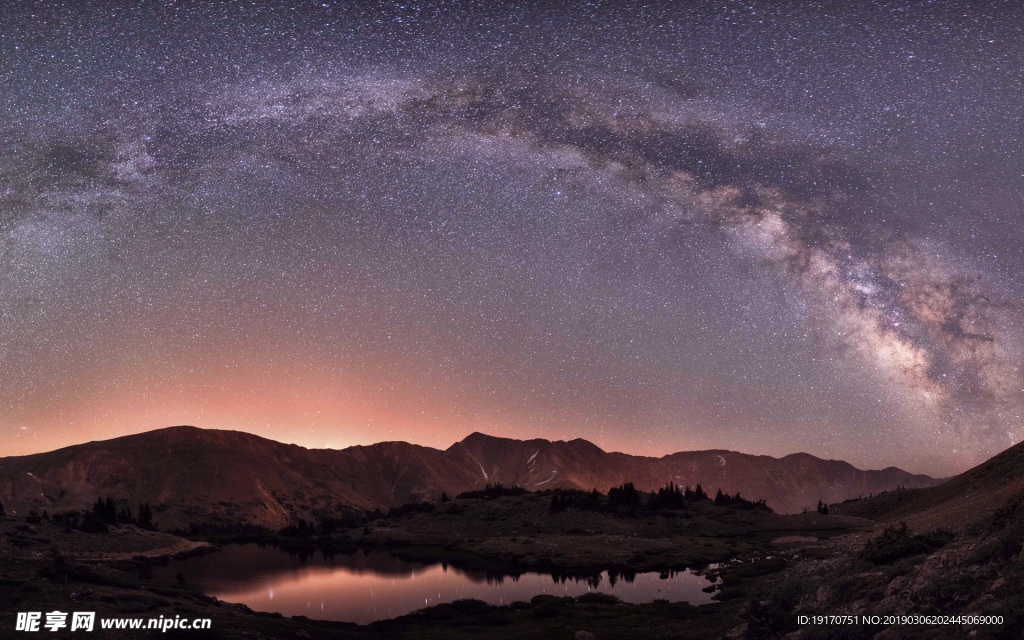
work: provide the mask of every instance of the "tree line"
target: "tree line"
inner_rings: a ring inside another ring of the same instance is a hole
[[[107,532],[110,526],[129,524],[153,531],[159,530],[153,518],[153,507],[148,503],[140,503],[137,507],[137,512],[133,512],[130,506],[124,503],[119,509],[113,497],[98,497],[91,509],[59,511],[51,516],[47,510],[31,509],[25,517],[26,522],[30,524],[39,524],[46,519],[67,529],[77,529],[87,532]],[[0,516],[5,516],[5,509],[0,501]]]
[[[589,492],[577,490],[556,489],[552,491],[550,510],[554,514],[569,508],[580,510],[623,512],[633,513],[640,509],[652,511],[665,510],[684,510],[695,504],[708,501],[719,507],[732,506],[743,509],[756,509],[769,510],[764,500],[752,501],[745,499],[738,492],[733,496],[719,489],[715,497],[711,499],[699,483],[692,490],[689,486],[683,487],[671,482],[654,492],[647,493],[637,490],[634,484],[630,482],[611,488],[608,492],[606,502],[602,500],[602,496],[596,489]]]

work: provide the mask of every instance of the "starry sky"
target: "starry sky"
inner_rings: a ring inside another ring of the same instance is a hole
[[[20,455],[179,424],[235,429],[310,447],[340,447],[395,439],[444,448],[475,430],[506,437],[585,438],[606,449],[651,455],[716,447],[774,456],[803,451],[873,469],[891,465],[939,476],[960,472],[1024,438],[1024,99],[1024,8],[1018,2],[716,2],[640,3],[202,2],[3,3],[0,7],[0,455]]]

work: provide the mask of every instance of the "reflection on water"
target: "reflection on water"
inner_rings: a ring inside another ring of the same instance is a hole
[[[246,544],[225,546],[223,551],[177,561],[152,569],[152,578],[170,583],[182,576],[187,584],[225,601],[243,603],[255,610],[323,619],[364,623],[400,616],[421,608],[465,598],[475,598],[495,605],[528,600],[539,594],[575,596],[592,591],[614,594],[625,602],[636,603],[662,599],[700,604],[711,602],[711,594],[702,591],[711,581],[687,571],[663,573],[617,574],[605,572],[583,578],[538,573],[500,574],[460,570],[440,563],[428,564],[407,561],[384,553],[323,554],[319,551],[308,554],[290,553],[275,547]]]

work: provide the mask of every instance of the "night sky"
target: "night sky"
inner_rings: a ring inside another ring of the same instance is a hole
[[[672,5],[306,2],[206,4],[165,2],[5,3],[0,8],[0,455],[20,455],[179,424],[236,429],[309,447],[340,447],[394,439],[444,448],[475,430],[506,437],[586,438],[606,449],[653,455],[713,447],[775,456],[802,451],[871,468],[893,465],[938,476],[962,471],[1024,438],[1024,5],[1018,2],[697,2]]]

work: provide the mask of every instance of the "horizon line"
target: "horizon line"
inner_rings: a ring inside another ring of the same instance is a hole
[[[733,449],[723,449],[719,448],[703,449],[676,450],[657,456],[628,453],[623,451],[610,451],[587,439],[579,437],[568,440],[555,440],[539,437],[524,439],[493,435],[476,430],[450,444],[446,449],[440,449],[406,440],[383,440],[368,444],[356,444],[341,448],[325,447],[311,447],[292,442],[286,442],[239,429],[204,427],[187,424],[178,424],[102,439],[75,443],[53,449],[18,455],[0,455],[0,461],[10,458],[21,458],[52,453],[76,447],[145,435],[175,429],[194,429],[202,431],[238,433],[275,443],[310,450],[342,451],[356,447],[369,447],[391,443],[401,443],[436,451],[445,451],[474,435],[479,435],[490,438],[520,442],[528,442],[538,440],[550,443],[568,443],[576,441],[585,442],[608,454],[618,454],[638,458],[661,459],[675,454],[694,453],[715,453],[722,452],[754,457],[765,457],[779,460],[793,456],[804,455],[828,462],[837,462],[846,464],[860,471],[882,471],[894,469],[917,476],[922,476],[937,480],[943,480],[953,476],[933,476],[922,473],[914,473],[893,465],[881,468],[869,469],[860,468],[843,459],[824,458],[805,451],[798,451],[779,456],[760,453],[750,453]]]

